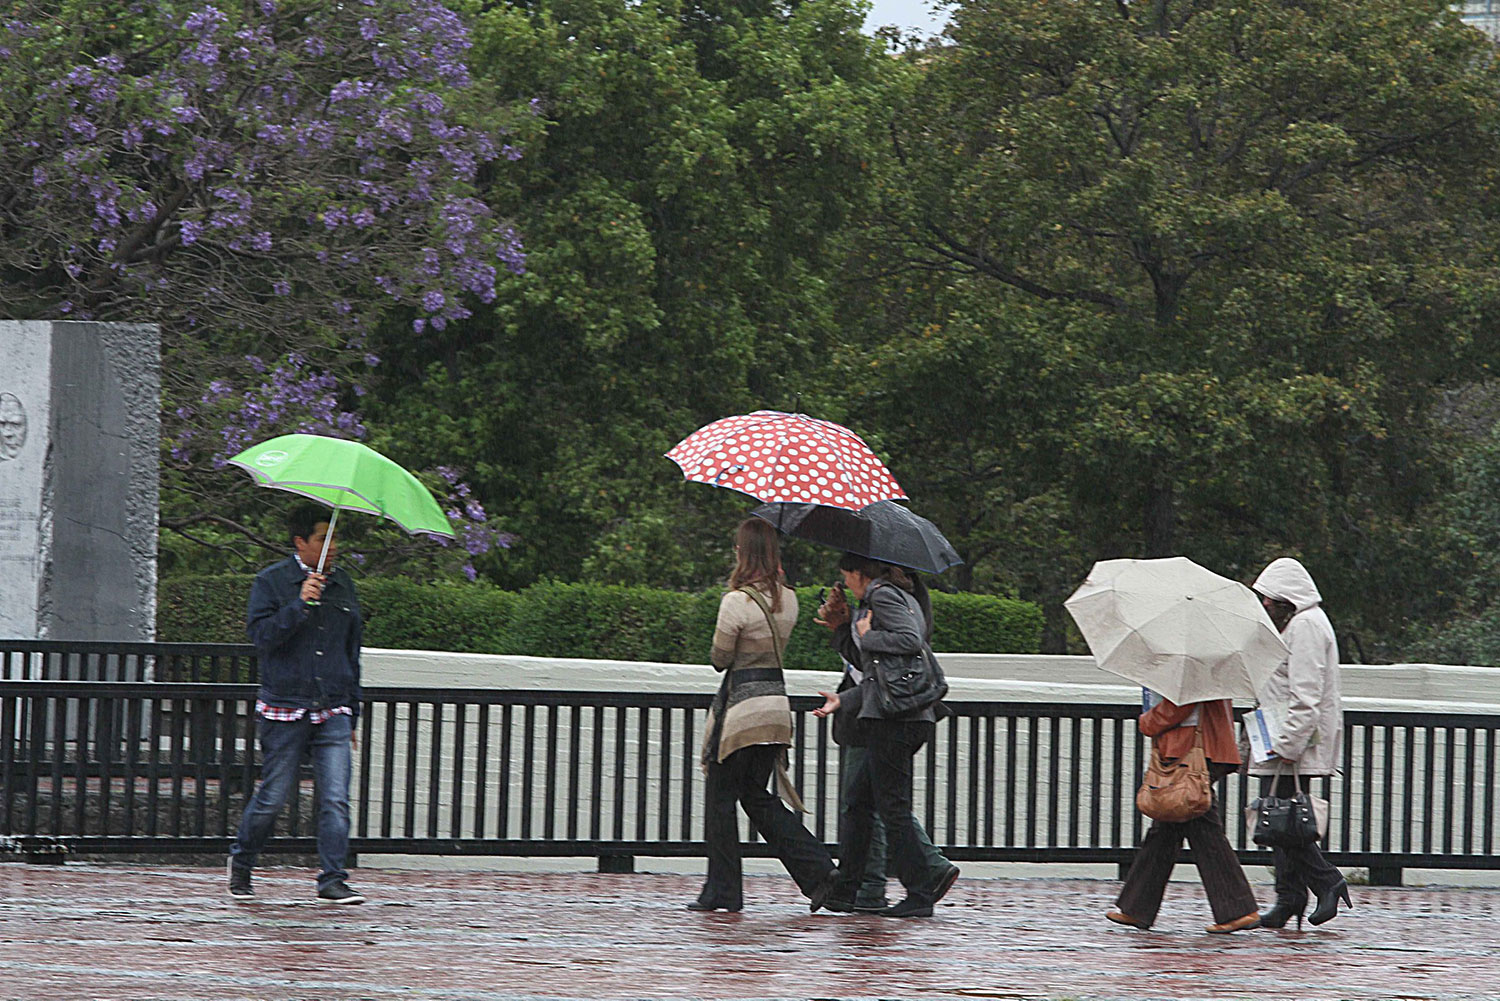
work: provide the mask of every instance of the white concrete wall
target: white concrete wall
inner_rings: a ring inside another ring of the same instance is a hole
[[[595,730],[605,742],[599,770],[602,839],[613,838],[621,821],[624,838],[700,839],[702,810],[695,810],[684,828],[680,805],[685,781],[693,783],[695,801],[701,799],[701,772],[682,775],[683,763],[702,740],[703,712],[671,709],[669,742],[663,747],[663,712],[635,710],[535,707],[536,757],[528,771],[523,758],[525,708],[510,709],[509,763],[501,774],[505,716],[499,706],[489,710],[483,823],[478,823],[478,712],[469,706],[460,739],[456,707],[444,706],[440,729],[442,769],[434,796],[429,773],[435,706],[422,703],[413,721],[409,705],[400,706],[388,732],[386,706],[374,709],[369,826],[360,832],[379,837],[388,814],[394,836],[548,837],[546,803],[553,802],[551,837],[590,838]],[[937,807],[933,836],[938,842],[1043,846],[1095,843],[1092,823],[1099,816],[1098,844],[1133,845],[1138,822],[1132,806],[1138,763],[1133,721],[962,720],[939,727],[935,770],[919,756],[916,792],[918,813],[925,813],[926,791],[934,789]],[[380,650],[364,652],[365,686],[649,692],[713,692],[720,677],[709,666]],[[1139,687],[1099,671],[1088,657],[943,654],[953,700],[1138,704]],[[1500,714],[1500,670],[1432,665],[1344,666],[1346,705],[1352,709]],[[1425,799],[1407,794],[1403,768],[1410,759],[1419,786],[1430,755],[1440,781],[1447,771],[1447,736],[1438,731],[1430,748],[1421,730],[1394,733],[1388,762],[1383,731],[1375,735],[1368,763],[1361,745],[1350,749],[1351,780],[1362,785],[1366,765],[1377,792],[1392,768],[1392,821],[1411,813],[1417,820],[1413,850],[1423,850]],[[838,754],[832,748],[820,770],[814,755],[817,722],[807,716],[807,756],[794,756],[794,774],[812,806],[821,776],[826,791],[822,810],[807,824],[834,840]],[[1460,806],[1453,850],[1461,850],[1464,829],[1477,840],[1484,824],[1483,789],[1476,789],[1474,808],[1463,811],[1470,733],[1453,733],[1453,777],[1433,799],[1434,818],[1441,816],[1448,796]],[[837,681],[832,673],[788,671],[788,690],[809,696]],[[1350,849],[1362,849],[1366,825],[1372,825],[1371,848],[1381,849],[1381,816],[1352,815]],[[544,755],[548,723],[558,727],[557,759],[549,770]],[[987,746],[993,728],[995,753],[970,770],[970,748]],[[1333,780],[1334,830],[1341,830],[1341,779]],[[392,797],[384,803],[386,744],[391,748]],[[455,766],[460,763],[464,787],[453,824]],[[1115,730],[1121,730],[1122,780],[1114,779]],[[1487,739],[1481,730],[1473,750],[1481,776]],[[1015,784],[1009,782],[1007,746],[1015,739]],[[638,827],[637,797],[645,791],[645,832]],[[658,809],[664,778],[668,797],[665,825]],[[1049,773],[1055,761],[1059,796],[1055,806]],[[623,725],[625,756],[618,761],[614,748]],[[576,758],[579,792],[573,797],[569,779]],[[530,827],[522,826],[522,802],[530,799]],[[503,827],[498,808],[503,791],[509,800]],[[577,830],[569,833],[569,804],[575,804]],[[404,797],[409,778],[416,791],[410,805]],[[433,802],[437,804],[436,828],[428,826]],[[946,806],[950,788],[957,794],[954,810]],[[972,810],[970,781],[980,782]],[[1434,850],[1442,850],[1440,831],[1434,830]],[[1231,780],[1230,799],[1238,798],[1238,781]],[[616,801],[617,777],[625,795]],[[410,806],[415,824],[404,824]],[[1048,835],[1055,814],[1057,836]]]
[[[707,665],[467,654],[425,651],[367,649],[363,657],[364,684],[420,687],[606,691],[713,692],[720,676]],[[1137,703],[1140,687],[1096,668],[1092,657],[1012,654],[943,654],[939,655],[951,685],[950,699]],[[1500,711],[1500,668],[1418,664],[1342,666],[1341,677],[1346,709],[1370,710],[1495,713]],[[829,672],[787,671],[789,693],[811,695],[835,677]]]

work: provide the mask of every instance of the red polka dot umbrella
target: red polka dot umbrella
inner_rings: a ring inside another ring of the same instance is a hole
[[[730,488],[767,502],[804,502],[856,510],[880,500],[906,499],[906,495],[887,468],[859,436],[839,424],[801,414],[759,410],[750,414],[723,418],[698,429],[665,454],[681,468],[687,480]]]

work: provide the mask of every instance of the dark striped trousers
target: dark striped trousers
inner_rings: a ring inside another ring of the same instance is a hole
[[[1153,821],[1138,851],[1117,901],[1118,910],[1146,924],[1154,923],[1167,885],[1185,839],[1190,847],[1216,923],[1225,923],[1256,911],[1259,907],[1242,868],[1226,837],[1216,795],[1207,813],[1184,823],[1167,823]]]

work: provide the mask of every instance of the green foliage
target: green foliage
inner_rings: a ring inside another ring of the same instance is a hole
[[[518,593],[513,616],[498,652],[541,656],[700,663],[706,660],[716,608],[709,595],[657,590],[643,587],[590,584],[539,583]]]
[[[1246,581],[1274,555],[1299,555],[1320,581],[1336,624],[1378,657],[1401,644],[1409,616],[1431,619],[1442,580],[1428,559],[1454,441],[1437,413],[1445,390],[1479,378],[1496,347],[1495,170],[1500,158],[1500,75],[1487,42],[1435,0],[1247,4],[992,1],[957,5],[951,45],[922,54],[911,94],[897,110],[894,153],[880,168],[881,224],[855,245],[866,271],[890,276],[845,364],[863,418],[880,427],[906,487],[972,562],[967,583],[1011,584],[1049,609],[1049,649],[1062,649],[1062,599],[1098,558],[1184,555]]]
[[[502,647],[518,602],[516,595],[484,584],[421,583],[399,578],[368,578],[357,583],[361,602],[367,619],[363,642],[370,647],[436,650],[473,653],[492,652]]]
[[[933,649],[937,651],[964,652],[1001,652],[1028,653],[1038,651],[1044,622],[1041,608],[1030,602],[969,593],[953,594],[934,592],[932,598],[934,624]]]
[[[517,596],[487,585],[446,583],[424,584],[401,578],[367,578],[356,582],[365,622],[365,646],[464,652],[497,652],[501,648]],[[246,643],[245,616],[252,580],[251,575],[171,576],[158,583],[157,636],[160,641]]]
[[[544,582],[514,593],[479,584],[420,584],[397,578],[368,578],[357,584],[366,619],[365,644],[370,647],[679,663],[707,663],[721,595],[718,591],[678,592],[635,586]],[[1041,611],[1031,603],[983,596],[934,593],[935,649],[969,652],[1035,652],[1041,628]],[[241,576],[167,578],[161,583],[158,601],[158,637],[165,642],[245,642],[243,618],[251,580]],[[798,588],[799,621],[789,640],[785,663],[788,669],[837,670],[840,662],[828,644],[828,631],[815,624],[817,588]]]
[[[1315,575],[1351,660],[1423,656],[1500,662],[1494,498],[1493,415],[1460,429],[1445,401],[1485,384],[1500,343],[1500,60],[1441,0],[1314,0],[1278,4],[960,1],[944,43],[892,59],[857,31],[863,7],[852,0],[688,4],[547,0],[522,5],[456,0],[472,26],[473,100],[454,106],[466,124],[504,132],[526,156],[478,178],[479,195],[525,237],[529,267],[469,320],[413,338],[410,315],[387,316],[362,345],[383,361],[359,379],[372,443],[405,464],[457,466],[514,547],[474,561],[501,593],[456,589],[438,605],[367,582],[371,642],[503,650],[513,643],[585,655],[705,660],[717,584],[729,570],[731,526],[753,503],[734,492],[685,483],[662,452],[707,420],[760,407],[799,409],[848,424],[866,438],[968,561],[942,578],[963,592],[1015,595],[1043,606],[1043,649],[1081,649],[1061,603],[1096,559],[1182,554],[1247,583],[1271,557],[1297,555]],[[206,471],[191,482],[165,468],[162,519],[185,534],[163,543],[163,635],[239,639],[244,585],[174,581],[219,568],[244,531],[281,546],[263,495],[242,486],[226,504],[201,489],[236,474]],[[1034,647],[1036,609],[935,595],[939,648]],[[263,345],[218,328],[203,335],[203,355],[171,359],[172,400],[198,401],[221,358],[278,357],[296,343],[268,333]],[[366,573],[438,577],[429,546],[408,556],[375,519],[349,520],[346,548],[389,553]],[[832,666],[807,589],[788,661]],[[783,554],[793,584],[833,579],[831,553],[794,540]]]
[[[1427,597],[1428,604],[1442,602],[1444,615],[1414,647],[1409,658],[1444,663],[1500,665],[1500,603],[1495,597],[1500,586],[1500,424],[1492,424],[1487,434],[1480,435],[1455,465],[1455,489],[1446,505],[1444,544],[1429,554],[1434,563],[1445,571],[1443,590]],[[1484,387],[1492,394],[1495,386]]]
[[[156,630],[157,640],[169,642],[226,643],[246,643],[246,612],[253,577],[246,575],[177,576],[160,579],[157,592]]]
[[[731,2],[713,8],[575,0],[542,0],[528,5],[468,4],[474,40],[470,69],[495,94],[536,100],[524,157],[499,173],[484,195],[499,215],[514,219],[528,246],[528,274],[499,288],[495,306],[418,342],[395,326],[379,334],[380,383],[366,400],[370,420],[421,451],[463,468],[491,514],[518,539],[512,548],[475,561],[488,578],[513,590],[547,579],[694,589],[709,587],[727,572],[730,528],[750,507],[744,496],[683,483],[680,471],[661,455],[690,431],[718,417],[765,407],[812,410],[837,420],[819,392],[827,358],[844,329],[830,290],[842,264],[834,240],[868,203],[868,163],[884,135],[882,88],[893,66],[858,29],[863,14],[854,0],[814,0],[791,7]]]

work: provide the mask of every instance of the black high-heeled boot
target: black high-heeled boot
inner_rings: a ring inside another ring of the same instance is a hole
[[[1273,907],[1261,913],[1261,927],[1279,929],[1285,927],[1291,917],[1296,916],[1299,931],[1307,904],[1307,897],[1298,898],[1279,897]]]
[[[1337,884],[1322,893],[1318,894],[1318,904],[1308,919],[1310,924],[1319,925],[1337,916],[1338,901],[1341,897],[1346,907],[1352,909],[1352,902],[1349,897],[1347,881],[1341,879]]]

